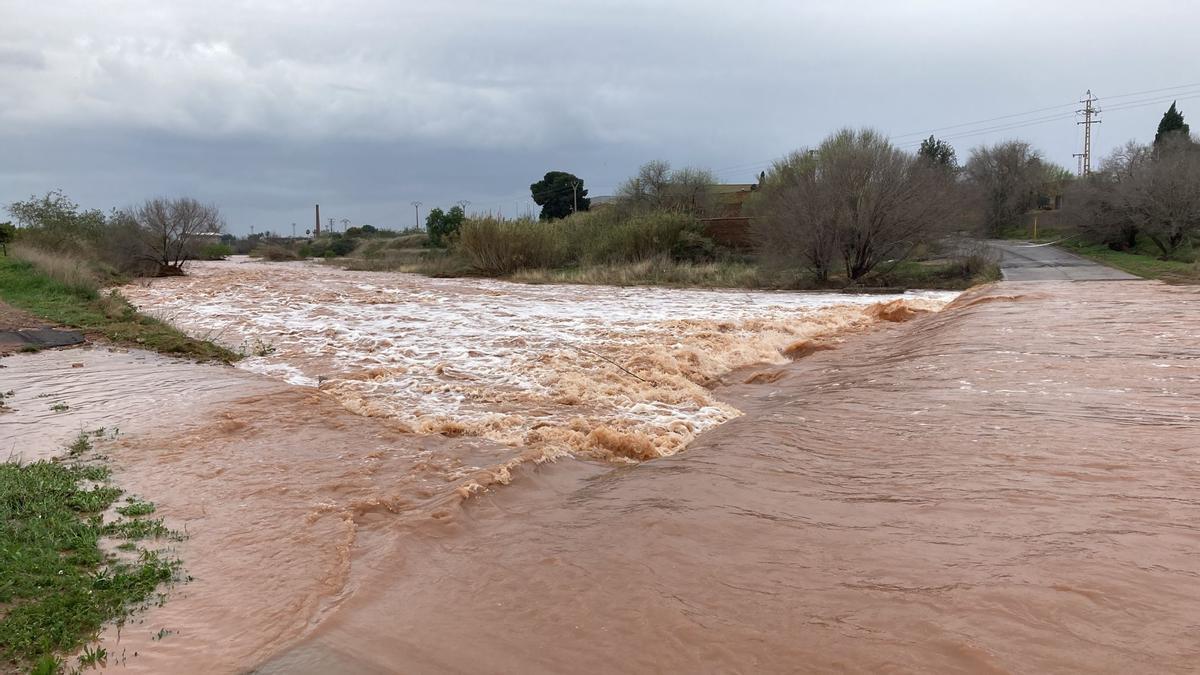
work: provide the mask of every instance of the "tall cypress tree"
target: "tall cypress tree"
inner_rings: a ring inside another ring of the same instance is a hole
[[[1186,137],[1190,134],[1189,124],[1185,123],[1184,118],[1181,112],[1177,110],[1176,102],[1173,102],[1169,109],[1164,114],[1158,126],[1154,141],[1156,146],[1169,135],[1177,132]]]

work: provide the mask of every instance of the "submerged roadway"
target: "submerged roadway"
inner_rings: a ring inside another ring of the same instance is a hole
[[[1113,281],[1136,280],[1140,277],[1097,263],[1048,244],[1036,244],[1021,241],[989,240],[986,244],[999,253],[1002,273],[1005,281]]]

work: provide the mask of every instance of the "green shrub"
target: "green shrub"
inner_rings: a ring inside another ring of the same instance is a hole
[[[234,253],[233,247],[226,244],[216,243],[203,246],[200,250],[199,257],[202,260],[223,260]]]
[[[347,237],[343,237],[334,240],[328,249],[336,256],[340,257],[348,255],[353,252],[357,245],[357,240]]]
[[[286,246],[278,244],[264,244],[250,254],[255,257],[260,257],[265,260],[278,262],[283,261],[295,261],[301,259],[300,253]]]
[[[691,215],[674,212],[658,211],[634,214],[622,213],[579,213],[557,221],[505,220],[491,217],[468,220],[460,229],[457,250],[466,255],[476,269],[484,274],[503,275],[532,268],[555,268],[576,265],[607,265],[638,262],[654,259],[667,259],[685,262],[707,262],[716,259],[716,245],[703,235],[700,223]]]
[[[578,241],[578,248],[580,261],[591,264],[608,264],[622,262],[635,262],[665,255],[680,260],[711,260],[713,249],[712,242],[703,237],[695,217],[682,213],[657,211],[634,215],[611,222],[603,218],[582,219],[577,222],[568,219],[566,225]]]
[[[455,206],[445,212],[438,208],[431,209],[426,218],[426,230],[428,234],[430,245],[439,247],[448,245],[459,230],[466,219],[466,215],[462,206]]]
[[[556,267],[566,264],[570,259],[568,242],[559,223],[538,221],[527,219],[503,220],[491,216],[465,221],[459,230],[458,249],[467,256],[473,266],[482,273],[493,275],[506,275],[521,269],[543,267]]]

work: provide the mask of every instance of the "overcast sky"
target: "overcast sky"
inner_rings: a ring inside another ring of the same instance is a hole
[[[0,0],[0,203],[59,188],[85,206],[109,209],[156,196],[190,195],[219,205],[235,233],[312,227],[312,204],[322,203],[322,215],[388,227],[412,225],[414,199],[428,207],[469,199],[472,211],[529,209],[528,186],[551,168],[581,175],[593,195],[604,194],[651,158],[710,168],[725,182],[749,182],[770,160],[845,126],[873,126],[906,145],[933,131],[951,141],[964,159],[973,145],[1016,137],[1029,140],[1050,159],[1073,169],[1082,140],[1070,105],[1090,87],[1107,110],[1094,140],[1100,154],[1131,138],[1148,141],[1172,96],[1200,123],[1200,3],[1176,2],[779,0],[635,2],[575,0],[412,2],[377,0],[302,1]]]

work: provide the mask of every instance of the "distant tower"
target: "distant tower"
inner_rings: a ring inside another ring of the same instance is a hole
[[[319,204],[315,204],[315,220],[314,237],[319,237],[320,235],[321,220],[320,215],[320,209]]]
[[[1079,101],[1085,106],[1075,113],[1083,115],[1083,120],[1076,123],[1084,126],[1084,146],[1081,155],[1081,165],[1080,174],[1085,177],[1091,173],[1091,125],[1102,122],[1098,118],[1101,110],[1093,104],[1098,100],[1089,89],[1084,98]]]

